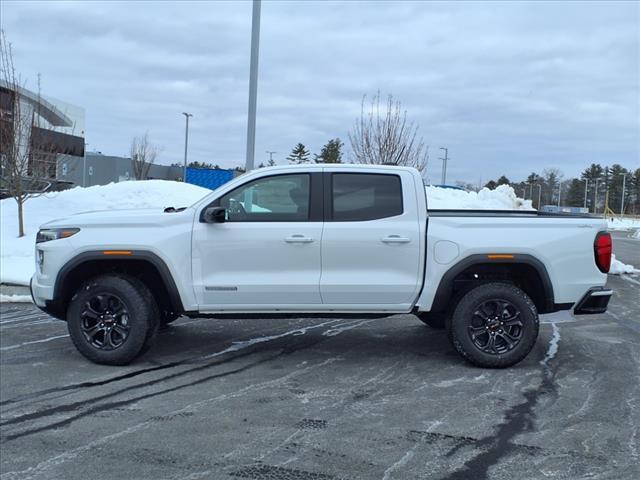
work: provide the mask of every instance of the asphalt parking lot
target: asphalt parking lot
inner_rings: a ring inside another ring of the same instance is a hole
[[[30,305],[4,304],[0,307],[0,437],[1,475],[3,479],[280,479],[284,480],[373,479],[525,479],[640,478],[640,276],[608,279],[615,292],[608,314],[576,319],[565,313],[544,317],[540,337],[531,355],[518,366],[504,370],[485,370],[466,365],[450,346],[443,331],[431,330],[409,315],[373,320],[231,320],[181,319],[161,334],[152,350],[129,367],[106,367],[88,363],[71,345],[64,323],[50,318]],[[620,260],[640,266],[640,241],[616,233],[613,247]]]

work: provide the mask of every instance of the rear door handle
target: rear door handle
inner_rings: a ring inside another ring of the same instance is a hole
[[[285,242],[290,243],[311,243],[315,240],[313,238],[305,236],[301,234],[295,234],[289,236],[285,238]]]
[[[385,243],[408,243],[412,240],[411,239],[406,237],[402,237],[399,235],[389,235],[387,236],[382,238],[381,241]]]

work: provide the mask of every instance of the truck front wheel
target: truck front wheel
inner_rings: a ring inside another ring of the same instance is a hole
[[[516,364],[525,358],[534,346],[538,335],[539,323],[536,307],[525,292],[513,285],[504,283],[487,283],[474,288],[466,293],[460,300],[447,324],[449,336],[456,350],[467,360],[477,366],[493,368],[505,368]]]
[[[111,365],[124,365],[130,363],[149,343],[157,327],[157,309],[152,296],[141,282],[123,275],[109,274],[96,277],[83,284],[72,298],[68,308],[67,321],[70,337],[80,353],[93,362]]]

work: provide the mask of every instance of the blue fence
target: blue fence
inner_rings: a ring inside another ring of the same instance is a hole
[[[213,190],[234,178],[234,174],[233,170],[196,168],[188,167],[186,174],[186,182]]]

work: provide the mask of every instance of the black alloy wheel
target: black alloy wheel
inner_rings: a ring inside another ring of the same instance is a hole
[[[469,335],[474,345],[483,352],[494,355],[504,354],[514,349],[519,343],[522,337],[523,329],[523,324],[520,318],[521,312],[516,306],[505,300],[491,299],[482,302],[478,305],[468,328]]]
[[[113,350],[122,346],[126,341],[130,333],[129,313],[125,303],[116,295],[109,293],[98,293],[88,299],[81,313],[81,328],[87,342],[96,348],[103,350]]]

